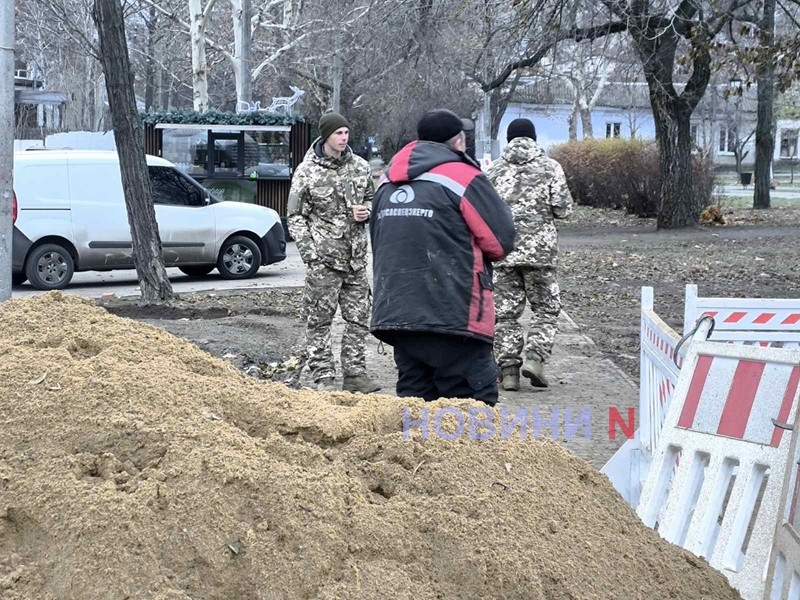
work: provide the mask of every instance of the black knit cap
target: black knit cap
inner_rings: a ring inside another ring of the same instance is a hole
[[[417,125],[417,132],[419,140],[442,143],[446,142],[456,136],[460,131],[470,131],[475,128],[471,120],[459,118],[456,114],[449,110],[445,109],[436,109],[428,112],[421,118]]]
[[[512,121],[507,128],[507,141],[509,142],[513,139],[521,137],[527,137],[536,140],[536,132],[533,124],[529,119],[519,118]]]
[[[319,124],[320,135],[323,141],[325,140],[337,130],[343,127],[350,128],[350,127],[346,119],[341,115],[334,112],[324,114],[320,119]]]

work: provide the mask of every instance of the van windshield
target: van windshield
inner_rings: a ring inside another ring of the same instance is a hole
[[[200,207],[207,205],[206,198],[208,198],[208,203],[217,203],[223,200],[194,180],[173,167],[161,166],[148,166],[152,189],[154,204],[163,204]]]

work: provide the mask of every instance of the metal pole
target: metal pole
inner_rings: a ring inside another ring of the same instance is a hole
[[[11,0],[1,0],[0,5],[0,303],[11,297],[11,285],[12,235],[13,159],[15,122],[14,109],[14,68],[15,64],[14,47],[14,35],[15,3]]]

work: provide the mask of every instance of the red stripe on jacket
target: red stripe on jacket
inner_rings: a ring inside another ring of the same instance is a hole
[[[460,203],[460,211],[478,245],[490,260],[495,261],[501,260],[506,254],[500,243],[493,232],[472,204],[463,196]]]
[[[455,181],[466,189],[475,177],[481,173],[481,171],[472,166],[462,162],[447,162],[430,169],[429,173],[441,175],[445,176]]]
[[[491,290],[482,289],[479,274],[484,271],[484,263],[483,252],[473,239],[472,243],[473,259],[473,283],[469,311],[468,331],[493,338],[495,321],[495,309],[493,299],[493,294]],[[482,310],[481,307],[481,295],[482,297]]]
[[[404,182],[409,181],[409,166],[412,152],[416,146],[417,142],[412,142],[399,151],[392,160],[388,174],[389,179],[393,182]]]

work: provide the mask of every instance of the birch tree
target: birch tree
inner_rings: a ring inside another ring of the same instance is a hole
[[[208,68],[206,56],[206,27],[209,16],[217,0],[208,0],[203,7],[203,0],[188,0],[190,17],[189,26],[189,32],[192,62],[192,72],[193,106],[195,111],[204,112],[209,109],[208,81]]]
[[[577,123],[580,119],[583,139],[592,139],[594,135],[591,115],[605,88],[614,66],[611,45],[607,43],[595,48],[591,41],[580,44],[566,44],[558,49],[557,59],[552,61],[552,72],[567,85],[573,96],[573,108],[568,123],[571,139],[577,139]],[[545,66],[545,72],[551,70]]]

